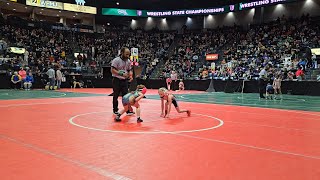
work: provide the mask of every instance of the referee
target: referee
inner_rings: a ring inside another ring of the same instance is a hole
[[[131,63],[129,59],[130,55],[130,49],[123,47],[120,52],[120,56],[112,60],[111,67],[111,71],[113,78],[112,82],[113,90],[113,113],[118,116],[118,98],[121,92],[123,96],[128,93],[128,81],[130,82],[133,80],[132,76],[132,72]],[[129,111],[128,110],[127,114],[130,115],[134,114],[133,112]]]
[[[265,96],[263,95],[265,91],[266,86],[268,81],[268,74],[269,66],[267,65],[266,64],[265,68],[262,69],[259,74],[259,89],[260,97],[261,99],[265,99]]]

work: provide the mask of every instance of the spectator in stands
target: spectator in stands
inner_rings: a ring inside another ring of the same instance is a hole
[[[306,60],[302,59],[298,62],[298,66],[301,67],[303,68],[301,69],[305,69],[307,62]]]
[[[298,70],[296,72],[296,77],[298,80],[299,81],[304,80],[305,75],[303,70],[302,67],[298,67]]]
[[[28,75],[27,75],[25,80],[24,83],[25,90],[30,90],[31,86],[32,88],[32,83],[34,83],[34,79],[32,73],[30,72],[29,71]]]
[[[291,81],[294,79],[294,74],[295,76],[294,72],[290,71],[287,73],[287,78],[290,82]]]
[[[22,89],[23,88],[23,84],[25,81],[27,74],[25,70],[24,71],[23,67],[21,67],[19,73],[20,76],[22,80],[20,81],[22,81],[20,89],[21,88]]]
[[[7,44],[5,40],[4,39],[0,39],[0,54],[4,54],[5,50],[7,49]]]
[[[208,75],[209,73],[207,68],[204,68],[201,74],[201,78],[203,79],[207,79],[208,77]]]
[[[12,86],[12,88],[17,89],[21,88],[21,83],[22,79],[20,75],[19,76],[18,72],[14,72],[14,73],[11,78]]]

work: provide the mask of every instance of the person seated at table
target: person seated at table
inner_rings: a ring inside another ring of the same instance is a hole
[[[32,82],[33,84],[34,80],[33,76],[31,72],[29,72],[29,73],[26,77],[24,82],[24,86],[25,90],[30,90],[31,86],[32,88]]]
[[[83,83],[81,81],[77,80],[75,76],[72,76],[71,82],[71,86],[72,84],[74,89],[75,87],[76,89],[77,85],[81,88],[83,88]],[[71,87],[72,89],[72,86]]]
[[[19,72],[14,72],[14,73],[11,78],[11,82],[12,88],[17,89],[19,89],[21,85],[22,78],[21,77],[18,73]]]

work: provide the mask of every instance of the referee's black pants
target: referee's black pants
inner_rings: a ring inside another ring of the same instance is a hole
[[[174,91],[176,90],[176,86],[177,82],[176,80],[172,80],[170,88],[173,92]]]
[[[260,98],[264,98],[264,94],[266,89],[267,81],[264,80],[260,78],[259,81],[259,88]]]
[[[119,108],[118,110],[118,98],[121,92],[122,96],[123,96],[127,94],[128,92],[128,82],[125,78],[124,80],[116,78],[115,76],[112,81],[113,91],[113,112],[118,112]]]

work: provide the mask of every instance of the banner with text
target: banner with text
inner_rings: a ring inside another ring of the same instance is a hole
[[[273,5],[285,3],[294,2],[298,0],[261,0],[259,1],[255,1],[251,2],[241,3],[239,5],[239,10],[249,9],[263,6]]]
[[[216,54],[207,54],[206,56],[206,60],[209,61],[218,60],[218,56],[220,55]]]
[[[64,10],[63,9],[63,3],[54,1],[42,0],[26,0],[26,5],[34,6],[39,7],[54,9]]]
[[[168,10],[160,11],[140,10],[128,9],[106,8],[102,8],[102,15],[121,16],[143,17],[158,17],[179,16],[204,15],[211,15],[231,12],[244,10],[262,6],[274,5],[298,1],[296,0],[259,0],[261,1],[257,1],[235,4],[228,5],[220,7],[204,8],[199,9],[179,10]]]
[[[64,10],[69,11],[78,12],[92,14],[97,14],[97,8],[88,6],[79,5],[67,3],[64,3]]]
[[[139,10],[128,9],[124,9],[110,8],[103,8],[102,11],[102,15],[106,15],[121,16],[132,16],[134,17],[138,16],[138,11],[139,11],[140,14],[140,11]]]
[[[56,1],[40,0],[26,0],[26,5],[40,7],[54,9],[70,11],[82,13],[95,14],[97,14],[97,8],[88,6],[74,4],[57,2]]]
[[[224,13],[229,12],[237,10],[236,9],[235,5],[229,5],[231,6],[227,6],[215,8],[205,8],[199,9],[181,10],[177,10],[157,11],[141,10],[127,9],[107,8],[103,8],[102,11],[102,15],[124,16],[143,17],[158,17],[179,16],[183,16],[198,15],[213,14]]]

